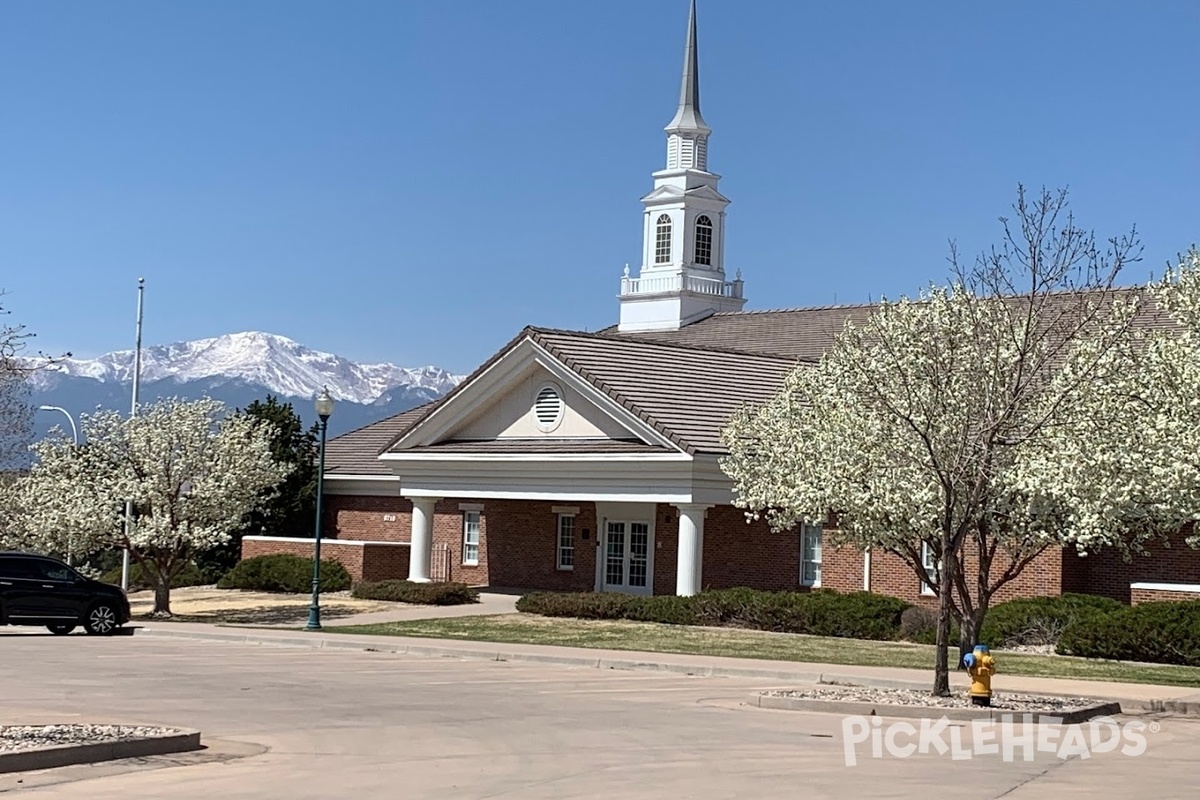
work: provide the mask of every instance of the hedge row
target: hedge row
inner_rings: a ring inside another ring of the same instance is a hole
[[[1066,628],[1058,642],[1057,651],[1061,654],[1106,659],[1200,666],[1200,601],[1152,602],[1130,607],[1121,607],[1109,613],[1098,614],[1076,621]]]
[[[352,591],[352,596],[361,599],[378,600],[441,606],[469,604],[479,602],[478,592],[461,583],[416,583],[405,580],[386,580],[377,582],[361,582],[355,585]]]
[[[1113,613],[1127,608],[1122,603],[1102,596],[1066,593],[1059,596],[1026,598],[1018,599],[999,604],[989,610],[979,635],[980,641],[997,648],[1025,645],[1054,645],[1072,624]]]
[[[681,625],[703,625],[745,628],[768,631],[852,638],[887,640],[898,638],[901,615],[909,605],[899,599],[863,592],[841,594],[828,590],[817,590],[809,593],[773,592],[737,588],[704,592],[693,597],[660,596],[640,597],[609,593],[563,593],[537,592],[523,596],[516,605],[519,611],[547,616],[642,621]]]
[[[304,593],[312,590],[313,560],[290,554],[274,554],[242,560],[217,583],[218,588],[287,593]],[[341,591],[350,588],[351,576],[338,561],[322,559],[320,586],[322,592]]]

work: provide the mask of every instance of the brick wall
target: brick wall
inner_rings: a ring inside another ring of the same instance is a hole
[[[1147,586],[1142,586],[1135,584],[1130,589],[1132,605],[1149,602],[1174,602],[1196,600],[1200,600],[1200,585],[1192,584],[1180,584],[1175,587],[1168,588],[1151,584]]]
[[[594,503],[499,500],[488,500],[485,507],[489,523],[488,554],[488,569],[492,585],[510,588],[536,588],[559,591],[591,591],[595,584],[597,528],[596,512]],[[572,570],[558,570],[557,565],[557,532],[558,517],[553,507],[578,507],[574,530],[574,562]]]
[[[1200,584],[1200,552],[1188,546],[1185,539],[1193,533],[1190,527],[1166,540],[1146,543],[1146,554],[1131,555],[1128,561],[1115,549],[1107,548],[1086,556],[1081,556],[1071,549],[1064,554],[1064,586],[1064,590],[1103,595],[1127,603],[1133,602],[1130,584],[1147,582]]]
[[[871,554],[871,591],[896,597],[916,605],[937,606],[937,596],[921,593],[922,585],[913,567],[898,555],[884,550],[874,549]],[[1058,548],[1049,548],[1032,561],[1017,578],[1002,587],[993,597],[992,602],[999,603],[1018,597],[1058,595],[1063,591],[1063,551]],[[862,555],[856,552],[857,561],[848,559],[843,567],[851,573],[843,580],[835,575],[841,570],[835,565],[823,567],[823,584],[849,592],[841,586],[849,583],[857,569],[857,589],[862,587]],[[978,563],[973,550],[967,550],[966,566],[973,576]],[[1001,555],[993,562],[992,572],[997,578],[1007,564]]]
[[[350,540],[408,542],[411,531],[412,503],[407,499],[396,495],[380,496],[333,495],[326,494],[324,501],[326,523],[323,533],[326,537]]]
[[[799,588],[800,544],[798,532],[773,532],[764,520],[748,522],[742,510],[731,506],[716,506],[708,510],[705,525],[702,587],[706,589],[742,586],[770,590],[795,590]],[[669,586],[662,593],[675,593],[674,571],[678,524],[677,515],[672,514],[669,524],[665,523],[660,513],[659,532],[669,535],[671,554],[662,558],[662,562],[671,561]],[[664,536],[664,551],[667,547],[668,536]],[[674,507],[664,506],[673,513]]]
[[[409,548],[402,545],[387,543],[361,543],[351,544],[323,538],[321,560],[334,560],[346,568],[354,582],[406,578],[408,574]],[[245,537],[242,542],[242,560],[264,555],[289,554],[311,559],[314,551],[314,541],[265,537]]]

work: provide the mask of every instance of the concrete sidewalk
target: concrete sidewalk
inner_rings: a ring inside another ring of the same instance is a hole
[[[335,625],[342,626],[410,621],[415,620],[506,614],[516,613],[515,605],[521,595],[517,593],[491,592],[480,592],[478,603],[465,605],[443,606],[407,605],[397,603],[395,608],[382,611],[362,613],[344,617],[337,617]]]
[[[539,645],[447,640],[411,637],[367,636],[317,632],[261,630],[192,623],[146,623],[138,626],[137,635],[213,640],[271,646],[348,649],[412,655],[623,670],[640,670],[704,676],[760,679],[773,685],[786,684],[841,683],[890,688],[929,689],[932,672],[924,670],[733,658],[729,657],[642,652]],[[1200,688],[1014,676],[1005,676],[1001,671],[993,684],[999,692],[1085,696],[1120,703],[1125,712],[1161,711],[1200,716]],[[964,673],[951,673],[951,686],[965,689],[968,682]]]

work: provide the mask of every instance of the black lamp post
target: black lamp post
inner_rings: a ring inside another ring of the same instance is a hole
[[[326,387],[316,399],[315,407],[319,420],[320,435],[316,495],[316,514],[313,569],[312,596],[306,630],[314,631],[321,630],[319,601],[320,585],[320,561],[322,530],[322,511],[324,460],[327,423],[334,410],[334,402]]]

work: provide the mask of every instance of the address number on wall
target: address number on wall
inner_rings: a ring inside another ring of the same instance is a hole
[[[396,515],[390,514],[383,514],[383,521],[387,522],[391,522],[396,521]]]

